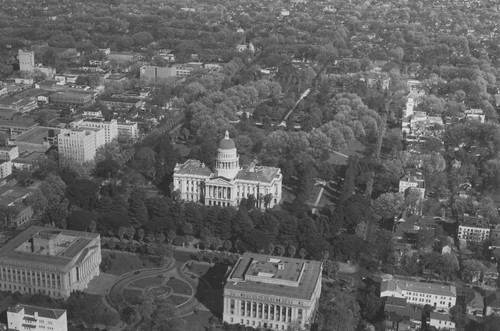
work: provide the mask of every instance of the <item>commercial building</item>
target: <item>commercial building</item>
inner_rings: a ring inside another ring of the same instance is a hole
[[[32,120],[27,119],[11,120],[6,120],[0,119],[0,132],[3,132],[9,135],[10,139],[14,138],[23,133],[26,132],[35,127],[39,125]]]
[[[107,121],[102,118],[89,118],[85,119],[81,119],[77,121],[72,122],[71,125],[76,128],[91,129],[104,129],[105,133],[104,141],[106,144],[111,142],[117,139],[118,135],[118,124],[116,119],[111,119],[113,120]]]
[[[177,77],[177,78],[189,76],[194,69],[202,67],[202,63],[196,62],[192,62],[184,64],[175,64],[167,67],[149,66],[145,66],[141,67],[140,72],[140,78],[149,82],[153,83],[157,83],[167,79],[173,78]]]
[[[83,291],[92,278],[99,274],[99,266],[101,261],[100,238],[99,234],[67,230],[32,226],[11,240],[0,249],[0,290],[5,291],[47,295],[54,298],[67,298],[74,291]]]
[[[455,286],[449,285],[445,285],[416,281],[403,278],[391,277],[392,278],[382,280],[380,294],[381,297],[393,297],[406,298],[407,302],[410,304],[421,306],[430,305],[442,309],[448,309],[452,307],[456,304],[456,290]]]
[[[479,242],[483,242],[489,239],[491,232],[491,227],[488,220],[480,216],[476,216],[464,215],[459,221],[458,234],[458,238],[468,241]]]
[[[240,167],[239,162],[239,156],[234,142],[226,131],[225,138],[220,141],[213,171],[197,160],[191,159],[182,164],[177,164],[174,170],[173,180],[174,190],[178,192],[182,200],[198,202],[208,205],[229,206],[237,206],[242,200],[253,196],[260,208],[272,207],[280,202],[282,194],[282,174],[279,168],[251,165]]]
[[[57,137],[61,130],[56,128],[36,126],[25,132],[11,139],[12,143],[18,146],[20,153],[27,152],[45,152],[53,146],[57,146]]]
[[[239,324],[256,328],[263,328],[275,330],[285,330],[292,323],[298,323],[302,326],[312,324],[318,306],[321,290],[322,262],[249,253],[245,253],[238,261],[230,272],[224,289],[223,322],[230,324]]]
[[[8,309],[7,314],[8,326],[9,330],[27,330],[40,331],[40,330],[47,331],[67,331],[68,329],[66,310],[60,309],[53,309],[19,304],[14,307]]]
[[[83,108],[91,106],[95,103],[94,93],[86,91],[60,91],[51,95],[49,99],[50,104],[56,107],[64,108],[65,107],[83,107]]]
[[[11,111],[21,113],[25,113],[37,109],[38,105],[37,98],[33,97],[15,98],[17,97],[8,97],[0,99],[0,108],[3,111]]]
[[[63,130],[58,136],[58,140],[59,160],[61,165],[82,164],[94,161],[96,154],[96,134],[94,130],[78,129],[73,129],[69,130]]]

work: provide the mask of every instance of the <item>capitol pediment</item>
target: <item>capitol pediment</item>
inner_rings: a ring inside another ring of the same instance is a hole
[[[206,184],[231,186],[233,185],[231,180],[228,179],[224,177],[214,177],[216,178],[212,178],[206,181]]]

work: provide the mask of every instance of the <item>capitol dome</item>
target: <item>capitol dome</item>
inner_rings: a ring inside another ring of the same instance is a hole
[[[225,138],[220,141],[218,148],[224,150],[235,149],[235,145],[234,141],[230,138],[229,137],[229,133],[226,129]]]

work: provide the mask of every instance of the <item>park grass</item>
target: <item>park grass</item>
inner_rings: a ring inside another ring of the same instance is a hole
[[[212,315],[212,313],[207,311],[198,311],[197,313],[189,315],[183,318],[186,320],[186,330],[193,331],[204,331],[208,330],[219,331],[223,331],[223,329],[214,327],[210,328],[209,319]]]
[[[175,293],[180,294],[191,295],[192,293],[191,287],[185,282],[181,280],[174,278],[169,280],[166,284],[168,286],[172,288],[174,292]]]
[[[123,290],[123,296],[126,301],[132,305],[139,304],[142,302],[142,291],[134,289],[129,289],[127,288]]]
[[[157,277],[156,276],[152,277],[142,278],[131,283],[126,286],[128,286],[141,288],[145,288],[151,285],[157,285],[161,284],[164,280],[166,278],[162,277]]]
[[[105,272],[114,275],[121,275],[127,272],[148,268],[156,268],[160,266],[149,258],[149,257],[123,252],[106,250],[102,250],[102,255],[103,259],[107,258],[112,262],[111,267]]]
[[[186,269],[190,270],[188,271],[199,276],[202,276],[206,274],[211,267],[210,265],[192,262],[188,268]]]
[[[175,295],[171,295],[166,299],[176,306],[178,306],[188,301],[190,299],[187,297],[183,297]]]

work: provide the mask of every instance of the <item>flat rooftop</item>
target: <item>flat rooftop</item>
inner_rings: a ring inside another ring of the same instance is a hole
[[[32,226],[25,230],[17,236],[12,239],[0,248],[0,260],[3,264],[11,262],[21,262],[36,265],[49,265],[62,268],[67,267],[78,254],[85,251],[86,247],[91,241],[99,236],[99,234],[61,229],[53,229],[44,227]],[[46,239],[52,236],[58,236],[55,249],[55,254],[51,255],[46,251],[34,251],[30,248],[34,239]]]
[[[291,258],[270,256],[261,254],[245,253],[238,261],[228,277],[225,289],[242,291],[254,293],[306,300],[312,299],[311,298],[317,283],[321,278],[321,262],[315,261]]]
[[[423,282],[416,281],[400,277],[395,277],[388,280],[382,281],[381,288],[380,292],[389,291],[396,291],[394,292],[404,291],[424,293],[435,295],[439,295],[446,296],[456,297],[456,287],[451,285],[445,285],[433,283]]]
[[[35,306],[25,305],[19,304],[14,307],[8,309],[8,312],[14,313],[18,313],[24,309],[24,314],[34,316],[36,312],[40,317],[58,320],[67,310],[59,309],[54,309]]]
[[[49,127],[45,127],[37,126],[15,137],[13,140],[17,142],[22,142],[34,144],[41,144],[47,141],[49,137],[49,132],[53,132],[52,137],[56,137],[61,131],[60,129]]]

